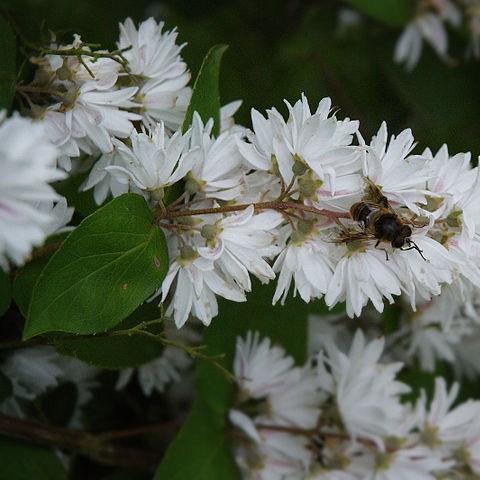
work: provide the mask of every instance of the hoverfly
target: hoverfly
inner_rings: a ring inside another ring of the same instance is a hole
[[[360,229],[348,229],[342,224],[340,224],[342,228],[339,235],[335,240],[335,243],[347,243],[355,241],[370,240],[376,240],[375,248],[379,248],[380,242],[389,242],[394,249],[399,249],[404,251],[413,249],[417,251],[425,261],[424,253],[411,238],[413,232],[412,228],[421,228],[427,225],[427,223],[422,223],[412,218],[408,218],[396,212],[391,206],[387,198],[382,194],[381,189],[366,177],[366,186],[365,193],[361,201],[354,203],[350,209],[350,215],[353,220],[358,223]],[[388,251],[382,248],[385,252],[388,261]]]

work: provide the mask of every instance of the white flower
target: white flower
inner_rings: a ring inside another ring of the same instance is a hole
[[[349,317],[360,316],[363,307],[371,300],[377,311],[382,312],[384,307],[383,302],[383,296],[392,304],[394,300],[393,295],[400,295],[402,286],[395,263],[386,260],[385,253],[379,250],[368,250],[352,252],[346,251],[344,255],[335,266],[333,276],[325,296],[326,303],[330,308],[342,301],[346,301],[346,310]]]
[[[139,133],[134,130],[130,136],[131,148],[119,141],[114,140],[118,153],[123,158],[123,165],[113,165],[104,167],[108,172],[112,172],[120,183],[126,183],[131,182],[134,186],[143,191],[150,192],[154,195],[158,194],[162,199],[164,188],[173,184],[182,179],[191,167],[194,160],[193,152],[188,150],[188,145],[190,138],[190,131],[183,135],[179,130],[169,138],[163,123],[159,123],[152,131]]]
[[[270,339],[266,338],[260,339],[258,332],[253,333],[249,331],[244,339],[237,337],[234,363],[233,370],[242,395],[246,398],[253,398],[258,399],[281,389],[294,366],[293,358],[287,355],[283,348],[271,344]]]
[[[419,211],[415,203],[426,203],[425,194],[426,194],[425,185],[432,177],[430,164],[425,157],[410,154],[415,145],[413,136],[410,129],[403,130],[397,137],[392,136],[388,143],[387,123],[383,122],[376,136],[372,138],[370,145],[365,147],[365,151],[363,159],[363,173],[375,184],[381,186],[382,193],[394,204],[405,205],[415,212]],[[360,143],[364,144],[363,139],[359,136]]]
[[[55,216],[36,207],[40,202],[56,200],[60,198],[49,184],[64,177],[63,173],[55,167],[57,151],[48,140],[42,125],[15,115],[8,119],[2,119],[0,115],[0,266],[7,271],[9,259],[18,266],[25,262],[33,247],[41,245],[48,234]]]
[[[257,440],[238,444],[234,448],[234,453],[235,459],[242,473],[242,479],[247,480],[304,480],[307,472],[308,465],[311,459],[311,453],[308,449],[305,439],[301,437],[273,431],[262,430]]]
[[[473,437],[473,438],[468,440],[467,444],[464,447],[468,453],[468,464],[472,470],[476,475],[480,474],[480,435],[478,434]]]
[[[303,300],[308,303],[315,298],[320,298],[326,293],[333,274],[334,267],[331,258],[331,246],[322,240],[314,227],[310,226],[310,232],[303,233],[299,230],[292,231],[291,227],[285,227],[290,236],[290,241],[277,258],[273,267],[275,272],[280,272],[276,289],[273,299],[274,305],[280,298],[283,305],[287,297],[293,279],[294,282],[294,297],[298,291]]]
[[[103,153],[100,157],[94,164],[88,176],[82,185],[81,190],[85,191],[93,188],[93,196],[96,203],[100,205],[105,201],[110,193],[115,197],[128,192],[130,188],[134,192],[137,186],[119,181],[114,173],[107,170],[109,166],[124,167],[124,163],[122,155],[120,155],[116,146],[110,153]]]
[[[237,100],[228,103],[220,108],[220,132],[229,131],[232,133],[239,133],[243,134],[245,128],[235,123],[234,115],[238,110],[242,104],[242,100]]]
[[[163,22],[158,23],[152,18],[147,19],[136,28],[131,18],[127,18],[124,23],[120,23],[120,35],[118,45],[119,49],[131,48],[123,53],[128,62],[131,73],[139,78],[142,82],[137,97],[143,108],[143,122],[148,126],[162,120],[168,128],[173,131],[178,129],[182,122],[191,96],[191,89],[186,87],[191,77],[186,65],[179,53],[185,45],[176,45],[177,34],[176,30],[163,31],[164,26]]]
[[[68,207],[66,197],[61,197],[55,202],[51,201],[39,202],[38,207],[39,211],[49,214],[52,217],[50,221],[44,228],[45,233],[47,236],[72,230],[75,227],[68,227],[67,225],[72,219],[74,211],[74,207]]]
[[[439,454],[424,446],[420,445],[418,446],[407,446],[396,450],[390,453],[383,453],[376,456],[364,456],[357,461],[357,470],[358,464],[362,464],[363,468],[364,478],[373,478],[377,480],[436,480],[437,474],[447,471],[452,466],[451,462],[444,462]]]
[[[405,324],[400,330],[399,334],[406,336],[406,348],[405,355],[407,359],[417,358],[422,369],[428,371],[434,371],[437,359],[455,363],[456,357],[456,346],[462,339],[470,336],[474,329],[472,320],[462,315],[461,308],[464,300],[459,300],[459,291],[450,287],[444,287],[440,295],[425,303],[418,306],[418,312],[412,316],[411,321],[401,322]]]
[[[164,393],[166,387],[169,383],[176,382],[180,380],[181,371],[186,369],[191,363],[190,359],[186,353],[173,347],[166,347],[161,356],[143,365],[138,368],[138,381],[143,392],[146,396],[150,396],[154,390],[159,393]],[[116,387],[117,390],[122,390],[130,381],[134,373],[134,369],[129,368],[120,372]]]
[[[111,139],[112,135],[122,138],[127,138],[133,129],[132,121],[141,119],[141,115],[125,110],[134,106],[132,99],[138,87],[131,87],[113,90],[117,77],[111,77],[108,82],[101,83],[100,81],[90,80],[84,83],[79,87],[73,83],[62,102],[50,106],[44,116],[43,122],[47,124],[47,128],[52,142],[68,156],[79,156],[80,149],[92,154],[92,149],[85,140],[89,141],[91,145],[103,152],[110,152],[113,148]]]
[[[205,324],[209,325],[213,317],[218,314],[218,305],[215,295],[219,295],[232,301],[241,302],[246,300],[244,293],[235,283],[229,282],[215,271],[213,261],[200,256],[197,250],[190,245],[179,246],[175,237],[169,244],[169,248],[171,263],[167,274],[161,286],[162,302],[166,300],[169,293],[173,289],[173,294],[167,310],[167,316],[172,314],[178,328],[183,326],[191,313]]]
[[[202,228],[202,235],[206,240],[207,246],[199,249],[200,255],[215,261],[215,265],[229,278],[240,286],[243,290],[251,291],[250,271],[263,282],[267,282],[275,277],[273,270],[265,259],[275,255],[280,250],[277,244],[276,228],[283,220],[282,214],[274,211],[266,211],[255,214],[253,206],[250,206],[240,213],[222,217],[214,223],[205,223]]]
[[[437,14],[429,12],[416,17],[414,21],[408,24],[396,44],[394,58],[395,62],[405,64],[407,70],[412,71],[419,61],[422,51],[423,38],[426,40],[440,57],[447,56],[448,42],[447,32],[441,19]]]
[[[447,31],[444,23],[449,23],[453,26],[459,27],[462,17],[461,11],[455,3],[450,0],[436,0],[431,2],[419,3],[420,13],[406,27],[398,40],[395,48],[394,59],[398,63],[405,63],[406,70],[413,70],[420,58],[424,39],[431,46],[440,58],[447,59],[448,39]]]
[[[358,128],[358,122],[347,119],[340,121],[333,116],[329,117],[331,106],[330,98],[325,98],[320,102],[316,111],[312,114],[306,98],[303,94],[301,100],[297,101],[293,106],[286,102],[289,112],[289,117],[286,122],[276,109],[268,110],[266,120],[257,110],[252,110],[252,121],[254,133],[247,133],[247,137],[250,143],[239,142],[239,149],[244,158],[254,167],[261,170],[269,171],[277,165],[284,182],[289,184],[294,175],[293,169],[310,168],[317,176],[320,182],[328,181],[329,190],[334,195],[336,177],[352,173],[358,170],[358,148],[350,146],[354,134]]]
[[[418,234],[413,234],[410,238],[422,252],[423,257],[415,250],[404,252],[397,250],[393,252],[391,261],[396,265],[397,275],[404,279],[405,290],[409,296],[413,310],[419,300],[429,300],[432,295],[440,295],[442,284],[450,284],[453,280],[453,271],[456,265],[448,250],[439,243],[426,235]]]
[[[318,380],[322,389],[333,395],[344,425],[348,432],[354,439],[359,437],[370,439],[382,447],[384,437],[401,435],[408,411],[400,402],[400,395],[409,391],[409,386],[395,380],[396,375],[402,367],[402,363],[378,364],[385,343],[383,339],[374,340],[367,344],[362,331],[358,330],[355,335],[348,355],[342,352],[335,346],[330,344],[326,346],[327,358],[324,353],[318,355]]]
[[[223,200],[232,200],[246,191],[242,166],[243,160],[236,143],[237,135],[227,131],[223,132],[216,138],[212,137],[213,122],[211,119],[204,125],[200,116],[195,111],[192,124],[191,146],[195,151],[195,157],[187,181],[187,190],[193,193],[201,193],[208,198],[215,198]]]
[[[57,363],[58,355],[52,347],[33,347],[17,350],[7,358],[2,368],[3,373],[12,381],[13,387],[13,396],[27,400],[31,400],[39,395],[45,393],[49,388],[53,388],[57,386],[63,374],[61,367]]]
[[[445,380],[441,377],[435,378],[435,388],[434,395],[429,407],[427,408],[425,395],[424,391],[420,400],[419,411],[421,416],[420,423],[422,427],[422,434],[425,442],[433,447],[438,446],[444,446],[450,449],[459,447],[470,437],[472,432],[477,434],[480,430],[480,401],[469,400],[452,409],[454,403],[458,394],[459,388],[459,384],[454,384],[448,392]]]
[[[258,410],[251,415],[255,422],[264,425],[283,425],[297,428],[312,429],[316,427],[320,413],[321,396],[316,383],[314,373],[309,367],[299,368],[294,366],[293,360],[282,348],[271,344],[267,337],[260,341],[258,331],[254,334],[248,332],[244,341],[241,337],[237,337],[236,352],[234,362],[234,371],[239,389],[237,408],[241,411],[233,415],[243,423],[241,410],[244,403],[248,404],[249,400],[254,399],[258,402]],[[253,431],[250,426],[247,430]]]

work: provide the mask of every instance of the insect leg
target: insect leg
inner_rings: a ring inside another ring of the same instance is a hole
[[[407,248],[401,248],[402,251],[406,251],[414,249],[419,252],[420,256],[426,261],[427,261],[423,254],[423,250],[421,250],[415,242],[411,240],[408,240],[408,244],[410,245],[412,245]]]
[[[378,248],[379,243],[380,245],[380,240],[377,240],[376,244],[375,244],[374,248],[381,250],[383,250],[385,253],[386,257],[386,261],[389,261],[388,251],[384,248]]]

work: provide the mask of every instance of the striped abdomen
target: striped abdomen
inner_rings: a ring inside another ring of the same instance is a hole
[[[370,219],[372,214],[376,213],[379,210],[366,202],[357,202],[351,206],[350,210],[350,214],[353,220],[358,222],[362,224],[364,228],[366,228]]]

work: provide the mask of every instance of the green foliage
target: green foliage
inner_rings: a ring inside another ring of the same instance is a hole
[[[7,311],[10,305],[12,293],[12,289],[10,279],[7,273],[0,268],[0,315]]]
[[[383,22],[389,25],[396,26],[401,26],[411,20],[415,12],[415,1],[411,0],[344,0],[350,5],[375,19]]]
[[[0,15],[0,89],[0,110],[10,108],[13,98],[15,90],[16,68],[16,43],[14,33],[6,20]]]
[[[112,328],[134,311],[161,283],[168,269],[168,254],[163,232],[153,224],[153,214],[142,197],[134,194],[125,194],[113,200],[85,219],[68,237],[43,270],[33,291],[24,337],[28,338],[46,332],[59,331],[80,334],[98,333]]]
[[[118,369],[138,366],[156,358],[161,354],[163,347],[160,343],[148,337],[136,335],[121,335],[117,336],[101,336],[84,339],[73,339],[62,343],[56,348],[60,353],[74,357],[95,366],[107,369]],[[140,307],[127,319],[119,324],[113,331],[121,330],[130,328],[142,322],[161,318],[161,310],[153,304],[145,304]]]
[[[204,59],[201,67],[194,84],[192,96],[190,103],[188,107],[182,129],[185,132],[191,124],[194,112],[198,113],[205,123],[211,117],[214,121],[213,134],[218,135],[220,128],[220,102],[219,83],[220,65],[223,54],[228,47],[227,45],[216,45],[210,49]]]
[[[205,404],[201,398],[195,404],[188,418],[170,446],[162,462],[156,472],[154,480],[185,480],[189,479],[204,480],[236,480],[240,478],[235,464],[230,452],[224,432],[222,419]],[[188,451],[188,459],[184,456]]]
[[[58,456],[51,450],[24,443],[18,441],[0,437],[0,480],[66,480],[67,476]]]
[[[28,309],[32,293],[39,276],[47,264],[54,251],[54,247],[58,245],[66,238],[66,234],[59,234],[48,238],[43,248],[47,249],[52,248],[49,252],[30,261],[16,272],[12,287],[12,296],[20,311],[25,318],[27,317]]]

